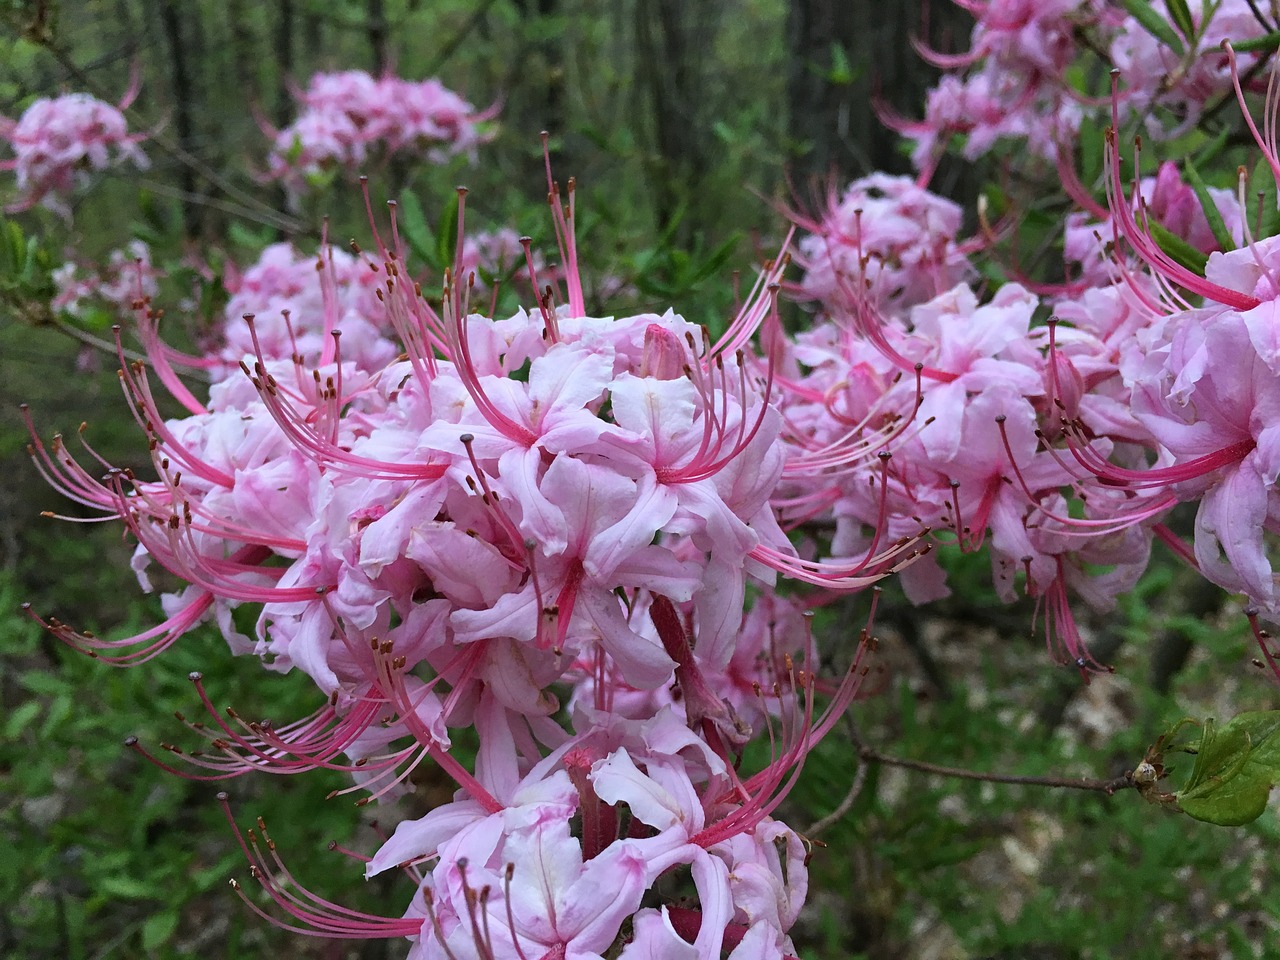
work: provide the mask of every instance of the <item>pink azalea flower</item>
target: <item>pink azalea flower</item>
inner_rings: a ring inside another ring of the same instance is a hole
[[[11,212],[21,211],[41,203],[69,217],[64,200],[89,173],[127,162],[142,170],[148,166],[148,160],[137,145],[147,134],[129,134],[124,113],[137,94],[136,79],[117,106],[112,106],[84,93],[67,94],[54,98],[41,98],[31,104],[17,121],[0,118],[0,137],[6,140],[16,156],[0,164],[0,169],[13,169],[17,176],[18,199],[7,208]]]

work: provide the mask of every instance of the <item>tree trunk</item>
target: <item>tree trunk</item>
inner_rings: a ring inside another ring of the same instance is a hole
[[[655,141],[648,165],[657,221],[662,229],[674,225],[677,244],[688,244],[699,220],[697,200],[710,167],[709,126],[706,108],[706,52],[713,43],[723,11],[723,3],[709,0],[694,5],[677,0],[638,0],[636,11],[636,50],[639,86],[649,100]]]
[[[294,7],[293,0],[279,0],[274,36],[274,53],[278,68],[278,78],[274,114],[275,123],[282,128],[291,122],[293,111],[293,99],[290,89],[290,83],[294,66]]]
[[[518,172],[522,187],[535,196],[543,192],[543,160],[533,152],[539,133],[545,129],[552,137],[550,156],[553,171],[563,172],[573,169],[565,148],[567,128],[562,32],[554,21],[563,16],[560,0],[514,0],[523,25],[520,49],[504,86],[512,92],[510,106],[503,112],[508,119],[521,118],[520,138],[532,148],[522,154],[530,159]]]
[[[390,68],[389,50],[389,29],[385,9],[384,0],[368,0],[366,14],[366,30],[373,58],[374,67],[373,72],[375,76],[383,76]]]
[[[183,33],[180,11],[180,0],[166,0],[159,7],[159,16],[170,54],[170,77],[174,100],[174,124],[180,148],[187,154],[193,156],[197,153],[194,122],[194,94],[188,62],[188,51]],[[183,227],[186,236],[193,239],[200,233],[202,208],[190,198],[198,193],[198,178],[192,166],[184,161],[179,170],[180,187],[186,196],[182,201]]]
[[[936,81],[937,71],[924,62],[910,45],[914,36],[940,47],[966,43],[973,19],[949,0],[925,0],[920,4],[900,4],[859,0],[790,0],[787,28],[788,64],[787,90],[789,131],[800,150],[791,163],[797,183],[835,176],[841,181],[877,170],[906,173],[910,168],[909,160],[898,150],[899,136],[880,123],[873,108],[873,97],[907,116],[919,116],[927,89]]]

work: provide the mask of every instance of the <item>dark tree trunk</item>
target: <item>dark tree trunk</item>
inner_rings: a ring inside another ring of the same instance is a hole
[[[504,87],[511,92],[509,108],[503,111],[508,118],[519,118],[521,138],[531,147],[526,154],[531,160],[519,172],[522,188],[527,188],[535,195],[541,193],[544,182],[542,158],[534,153],[539,133],[545,129],[552,137],[550,156],[553,170],[562,172],[573,169],[565,148],[567,128],[563,47],[559,29],[553,29],[555,19],[562,16],[561,0],[514,0],[522,22],[523,40]]]
[[[273,47],[278,69],[278,80],[274,113],[275,123],[282,128],[292,120],[293,102],[290,85],[294,64],[294,0],[279,0]]]
[[[170,54],[170,77],[174,100],[174,123],[180,149],[190,157],[197,153],[194,122],[194,92],[187,58],[189,51],[184,37],[180,12],[180,0],[166,0],[159,7],[159,16]],[[199,186],[196,171],[190,163],[182,162],[179,173],[180,186],[185,195],[182,204],[184,233],[190,238],[198,236],[201,225],[201,207],[190,198],[195,196]]]
[[[310,5],[304,3],[302,15],[303,36],[304,38],[303,49],[311,51],[318,54],[325,50],[325,40],[324,19],[320,14],[311,9]]]
[[[641,94],[648,98],[654,133],[653,149],[648,166],[657,220],[663,228],[674,225],[677,243],[687,244],[700,218],[696,208],[701,186],[709,171],[711,159],[708,138],[706,53],[714,41],[723,11],[722,3],[713,0],[692,4],[679,0],[638,0],[636,11],[636,53]],[[678,224],[672,223],[682,210],[686,211]]]
[[[261,101],[261,57],[258,51],[258,39],[251,27],[245,0],[226,0],[226,11],[231,37],[232,66],[244,85],[242,88],[249,99],[256,105]]]
[[[841,181],[877,170],[905,173],[911,165],[898,148],[899,136],[879,123],[871,102],[876,97],[906,116],[920,116],[926,90],[934,83],[938,72],[922,61],[910,43],[916,36],[935,46],[965,45],[973,20],[950,0],[923,0],[921,4],[887,3],[882,0],[790,0],[787,28],[788,64],[787,90],[789,131],[800,150],[790,164],[797,183],[834,175]]]
[[[377,76],[383,76],[388,70],[390,65],[389,52],[389,28],[385,10],[384,0],[368,0],[366,14],[366,30],[373,58],[374,68],[373,73]]]

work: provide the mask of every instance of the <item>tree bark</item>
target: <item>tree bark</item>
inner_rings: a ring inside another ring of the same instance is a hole
[[[366,30],[373,58],[374,67],[373,72],[376,76],[382,76],[387,72],[390,65],[389,52],[389,28],[386,16],[384,0],[368,0],[366,12]]]
[[[187,56],[189,52],[185,41],[180,13],[180,0],[166,0],[159,7],[159,16],[170,54],[170,77],[174,100],[174,123],[179,145],[187,154],[193,155],[197,153],[194,122],[194,94]],[[190,239],[200,234],[202,209],[189,198],[198,192],[198,177],[191,165],[183,163],[179,170],[180,187],[187,196],[181,203],[184,233]]]
[[[522,140],[534,145],[540,132],[546,129],[552,136],[550,158],[554,172],[573,169],[565,148],[567,128],[564,67],[560,31],[553,29],[551,21],[562,16],[561,0],[514,0],[522,22],[521,48],[504,85],[511,92],[511,108],[503,112],[509,117],[523,118]],[[543,191],[539,185],[544,182],[542,158],[529,151],[529,161],[519,172],[522,187],[537,195]]]
[[[791,164],[797,182],[836,176],[841,181],[875,171],[906,172],[911,168],[908,159],[900,152],[898,135],[881,124],[872,105],[875,97],[907,116],[919,116],[926,92],[935,80],[938,72],[923,61],[911,46],[913,35],[932,45],[948,47],[965,44],[973,19],[949,0],[925,0],[920,4],[899,4],[868,0],[790,0],[787,24],[788,69],[787,88],[789,131],[799,149]]]
[[[278,79],[274,115],[275,123],[280,127],[287,126],[292,119],[293,101],[290,85],[294,64],[294,0],[279,0],[275,27],[273,47],[278,68]]]
[[[691,4],[676,0],[638,0],[636,11],[636,50],[639,82],[649,102],[655,140],[648,165],[656,217],[661,228],[676,227],[673,234],[678,244],[687,244],[698,222],[697,199],[711,163],[707,116],[706,50],[713,44],[724,9],[720,0]],[[673,222],[685,210],[678,224]]]

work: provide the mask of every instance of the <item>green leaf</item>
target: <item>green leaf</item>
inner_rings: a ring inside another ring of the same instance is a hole
[[[398,202],[397,223],[400,234],[408,242],[410,249],[415,256],[429,263],[433,262],[434,245],[421,203],[415,194],[406,190],[401,195]]]
[[[102,878],[98,883],[98,888],[96,892],[111,897],[126,899],[138,899],[159,898],[159,892],[154,886],[138,879],[124,876],[115,876]]]
[[[1244,53],[1264,51],[1274,51],[1280,48],[1280,30],[1263,36],[1237,42],[1232,40],[1232,48],[1238,53]]]
[[[41,710],[41,704],[36,701],[27,701],[14,709],[6,721],[4,730],[6,739],[14,741],[23,731],[39,714]]]
[[[1175,261],[1188,269],[1202,276],[1209,256],[1191,245],[1187,241],[1168,230],[1153,219],[1148,218],[1146,228],[1159,247]]]
[[[1106,150],[1103,128],[1096,123],[1082,122],[1078,136],[1080,156],[1080,180],[1088,188],[1100,180],[1104,172],[1104,162]]]
[[[700,283],[719,273],[732,255],[738,243],[739,235],[735,233],[711,252],[697,267],[690,278],[690,286]]]
[[[454,262],[457,247],[458,205],[454,204],[447,207],[437,232],[436,249],[438,257],[437,263],[443,268],[451,268]],[[463,278],[454,278],[456,282],[463,282]]]
[[[853,82],[855,75],[847,53],[841,44],[833,41],[831,57],[831,66],[827,76],[828,81],[834,85],[848,85]]]
[[[1252,230],[1255,240],[1259,240],[1280,234],[1280,211],[1277,207],[1277,187],[1275,177],[1265,157],[1257,163],[1249,179],[1246,189],[1246,209],[1243,213]]]
[[[1160,14],[1155,11],[1147,0],[1120,0],[1123,6],[1139,23],[1147,32],[1170,48],[1180,57],[1186,53],[1181,39]]]
[[[1184,173],[1195,193],[1220,250],[1227,251],[1235,249],[1235,243],[1216,204],[1211,197],[1205,183],[1190,159],[1184,162]]]
[[[1195,764],[1187,783],[1177,795],[1178,804],[1184,812],[1196,819],[1220,825],[1233,826],[1252,822],[1265,810],[1271,788],[1280,780],[1280,711],[1253,711],[1239,714],[1219,729],[1208,719],[1198,746]]]
[[[152,952],[167,942],[176,928],[179,919],[176,911],[166,911],[150,917],[143,925],[141,938],[143,949],[148,952]]]
[[[1196,33],[1195,27],[1190,11],[1185,0],[1166,0],[1166,6],[1172,19],[1185,39],[1194,42]]]
[[[19,681],[22,687],[34,694],[49,697],[55,696],[69,689],[72,684],[64,675],[40,670],[31,670],[24,673]]]

